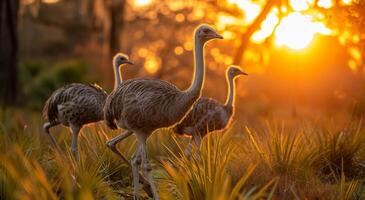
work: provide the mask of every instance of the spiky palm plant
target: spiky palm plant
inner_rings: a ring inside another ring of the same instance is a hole
[[[246,171],[235,185],[232,185],[232,178],[229,169],[229,163],[231,160],[235,147],[232,143],[225,142],[222,136],[215,134],[211,134],[204,139],[200,149],[194,149],[193,157],[187,158],[185,155],[183,149],[179,145],[177,141],[175,141],[179,148],[179,152],[174,152],[167,148],[170,152],[170,156],[168,161],[163,163],[166,173],[164,189],[168,191],[164,193],[166,199],[191,199],[195,200],[202,199],[207,199],[211,200],[218,199],[259,199],[265,197],[266,193],[273,185],[274,181],[270,182],[260,189],[253,186],[249,186],[248,182],[247,182],[255,169],[253,165],[248,166]],[[267,198],[271,198],[270,193]]]

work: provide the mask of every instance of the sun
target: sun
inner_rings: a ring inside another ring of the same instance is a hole
[[[295,12],[282,19],[274,34],[275,38],[275,44],[278,46],[284,46],[290,48],[294,50],[300,50],[306,48],[311,42],[316,34],[320,33],[321,34],[330,34],[331,30],[326,27],[323,23],[313,21],[312,16],[308,15],[304,15],[297,12]]]
[[[152,3],[152,0],[134,0],[134,5],[138,7],[141,7],[146,6]]]

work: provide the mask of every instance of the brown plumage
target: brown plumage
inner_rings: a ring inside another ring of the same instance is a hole
[[[205,43],[210,40],[216,38],[223,38],[216,33],[214,29],[206,25],[201,25],[195,32],[194,36],[195,44],[194,50],[195,60],[195,75],[194,80],[190,88],[185,91],[182,91],[172,84],[163,80],[142,78],[128,80],[124,82],[108,96],[104,109],[105,119],[109,127],[114,129],[118,126],[128,131],[109,141],[107,145],[119,155],[115,150],[115,145],[122,140],[135,132],[138,143],[137,151],[132,155],[132,167],[134,190],[134,195],[135,199],[139,199],[138,188],[139,181],[138,168],[138,164],[141,160],[143,171],[151,187],[154,199],[158,199],[157,191],[150,173],[151,169],[147,161],[146,140],[151,135],[154,130],[164,127],[169,127],[180,121],[191,108],[194,102],[200,97],[204,76],[204,69],[203,48]]]
[[[107,93],[101,88],[98,85],[73,83],[65,86],[56,90],[46,102],[44,107],[43,112],[44,117],[47,117],[50,123],[60,123],[66,126],[72,124],[80,126],[90,123],[102,120],[103,116],[102,109],[107,96]]]
[[[116,121],[120,127],[129,130],[138,130],[144,132],[151,132],[159,128],[171,126],[184,117],[185,113],[189,110],[191,106],[199,96],[199,91],[195,92],[195,94],[190,95],[186,92],[181,91],[177,87],[170,83],[162,80],[143,78],[138,78],[125,81],[118,89],[110,94],[106,103],[105,118],[108,126],[113,129],[117,128]]]
[[[214,99],[210,98],[202,97],[195,103],[193,108],[183,120],[182,122],[173,127],[173,131],[178,134],[183,135],[193,136],[195,133],[201,137],[203,137],[209,132],[216,130],[220,130],[225,128],[230,120],[232,116],[233,111],[233,107],[225,105],[220,103]]]
[[[74,83],[65,86],[54,91],[45,104],[43,110],[43,115],[49,120],[44,125],[44,130],[50,137],[53,145],[58,146],[53,138],[49,133],[49,129],[54,126],[61,124],[70,127],[73,136],[72,137],[71,150],[76,160],[77,158],[77,142],[78,134],[82,127],[87,124],[97,122],[104,118],[103,109],[104,104],[107,97],[107,93],[102,88],[95,84],[86,84]],[[130,62],[126,56],[122,54],[117,54],[114,59],[114,68],[118,69],[121,64],[128,63]],[[115,70],[116,76],[119,76],[119,70]]]
[[[194,104],[193,108],[181,122],[172,128],[172,131],[178,134],[192,136],[192,141],[194,144],[199,146],[202,138],[210,132],[217,130],[221,130],[227,127],[231,120],[234,112],[234,108],[235,88],[234,80],[237,76],[242,75],[248,75],[239,68],[234,66],[230,66],[226,72],[226,79],[228,87],[227,99],[225,104],[220,103],[214,99],[210,98],[202,97]],[[192,144],[189,144],[186,150],[187,157],[190,155],[190,149]]]

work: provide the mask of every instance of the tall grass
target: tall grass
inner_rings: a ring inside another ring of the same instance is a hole
[[[337,127],[323,122],[319,124],[313,123],[288,127],[284,125],[280,126],[270,120],[263,128],[257,128],[231,129],[222,133],[213,133],[203,139],[201,147],[193,150],[193,156],[189,159],[183,154],[188,139],[174,135],[167,129],[157,131],[148,142],[148,152],[153,164],[153,175],[157,183],[161,199],[203,200],[228,199],[335,199],[345,200],[365,198],[364,176],[365,172],[365,132],[361,121],[342,127]],[[62,155],[53,149],[41,129],[42,122],[38,114],[19,111],[0,112],[0,181],[2,188],[1,199],[64,199],[68,200],[79,199],[132,199],[131,171],[128,166],[118,159],[105,145],[105,141],[121,132],[109,130],[101,123],[84,128],[79,141],[79,162],[74,161],[69,150],[70,134],[65,127],[52,128],[52,133],[56,138],[62,149]],[[135,139],[133,135],[117,146],[128,159],[135,149]],[[141,190],[142,197],[147,199],[147,195]]]
[[[200,149],[194,149],[193,154],[190,158],[187,158],[183,152],[183,148],[179,145],[177,140],[174,141],[179,148],[179,152],[174,152],[170,150],[170,156],[168,161],[163,163],[167,173],[166,178],[166,185],[165,185],[170,192],[166,192],[165,198],[170,199],[183,199],[187,200],[192,199],[202,199],[210,200],[227,199],[231,200],[238,199],[259,199],[265,197],[267,190],[273,185],[274,181],[270,182],[263,187],[258,189],[252,186],[247,187],[247,181],[255,169],[254,165],[247,166],[245,173],[236,184],[232,185],[231,177],[229,169],[229,163],[233,156],[234,151],[236,147],[226,142],[227,138],[212,134],[205,138]],[[269,194],[268,196],[269,200],[271,198]]]

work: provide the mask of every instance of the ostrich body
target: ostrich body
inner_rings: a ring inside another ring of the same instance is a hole
[[[181,122],[172,128],[173,132],[182,135],[187,135],[192,137],[191,140],[195,145],[199,146],[203,137],[210,132],[217,130],[225,129],[230,122],[234,113],[235,87],[234,79],[240,75],[248,75],[239,68],[235,66],[230,66],[226,71],[226,79],[228,87],[227,99],[225,104],[222,104],[215,100],[216,99],[202,97],[194,104],[193,108]],[[185,152],[187,156],[190,156],[191,144],[189,144]]]
[[[70,127],[72,133],[71,152],[76,160],[78,157],[77,145],[78,141],[78,135],[81,129],[84,125],[100,121],[104,119],[103,108],[107,95],[107,94],[102,88],[95,84],[86,84],[74,83],[65,86],[54,91],[45,104],[43,110],[43,114],[48,120],[43,127],[45,131],[50,138],[53,145],[59,149],[55,139],[50,134],[49,129],[54,126],[61,124]],[[121,79],[119,73],[119,66],[125,63],[131,63],[125,55],[121,54],[117,54],[113,60],[116,79],[114,88],[121,84]]]
[[[127,131],[109,141],[107,145],[122,158],[121,154],[116,150],[115,145],[122,140],[130,135],[134,132],[136,134],[138,146],[131,159],[133,177],[134,193],[134,199],[139,199],[138,189],[139,181],[138,168],[141,161],[143,173],[146,177],[151,187],[154,199],[158,199],[157,191],[150,174],[151,168],[147,160],[146,142],[149,136],[157,129],[164,127],[169,127],[180,121],[191,108],[194,103],[201,95],[201,91],[204,79],[205,69],[203,55],[204,44],[211,39],[218,38],[222,39],[222,36],[218,35],[212,27],[205,25],[201,25],[195,30],[194,39],[195,76],[191,86],[187,90],[183,91],[179,90],[176,86],[163,80],[142,78],[131,79],[124,82],[108,96],[104,109],[106,123],[110,128],[115,129],[119,126]]]

